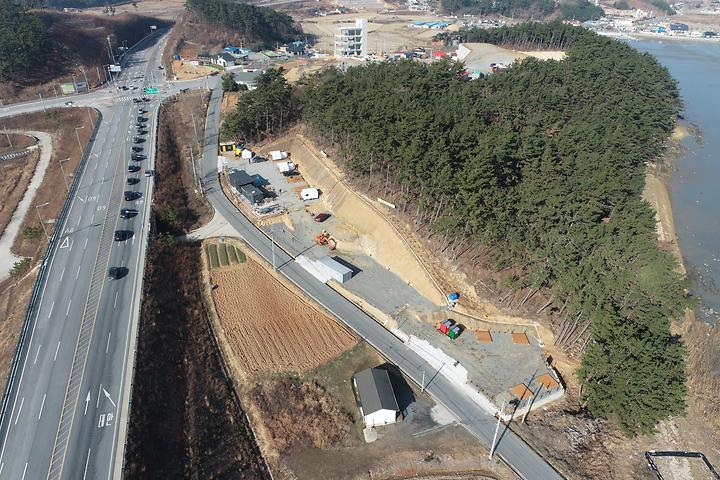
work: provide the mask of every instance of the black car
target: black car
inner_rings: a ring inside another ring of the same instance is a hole
[[[133,153],[131,156],[131,160],[136,161],[141,161],[147,158],[145,157],[147,156],[141,154]]]
[[[146,128],[148,124],[138,123],[136,125],[137,128],[142,129]]]
[[[150,102],[151,100],[149,98],[145,97],[143,97],[142,101],[145,102]]]
[[[126,179],[126,183],[129,185],[134,185],[139,183],[140,181],[141,180],[137,177],[129,177]]]
[[[128,172],[130,173],[134,173],[140,171],[140,167],[137,165],[129,165],[128,168]]]
[[[141,146],[133,146],[132,149],[133,152],[141,152],[143,151],[143,147]]]
[[[147,135],[148,133],[148,131],[146,130],[140,130],[140,128],[137,132],[137,135]]]
[[[141,102],[141,100],[137,98],[135,98],[134,97],[133,102],[137,103]]]
[[[131,191],[125,191],[124,194],[124,199],[127,201],[132,201],[137,199],[141,197],[143,195],[139,192]]]
[[[133,236],[133,232],[128,230],[116,230],[114,233],[114,240],[117,241],[124,241],[129,239]]]
[[[140,123],[148,122],[147,121],[148,119],[144,117],[140,116],[137,117],[137,122]]]
[[[110,267],[108,270],[108,278],[111,280],[116,280],[121,278],[128,274],[128,268],[124,267]]]
[[[133,217],[137,215],[138,211],[135,209],[121,209],[120,213],[120,217],[124,219],[128,219]]]
[[[140,114],[144,114],[148,113],[148,111],[142,108],[140,108],[138,112]]]
[[[133,138],[133,142],[136,143],[136,144],[145,142],[145,139],[140,137],[137,137],[137,136]]]

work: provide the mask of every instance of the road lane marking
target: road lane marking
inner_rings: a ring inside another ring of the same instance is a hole
[[[116,292],[116,295],[114,301],[114,310],[116,307],[117,302],[118,298],[119,292],[120,291]]]
[[[78,226],[81,222],[82,216],[79,216],[77,223]]]
[[[38,347],[33,364],[35,365],[37,361],[42,344],[41,343]]]
[[[102,388],[102,384],[100,384],[100,386],[98,390],[98,395],[96,403],[96,409],[100,408],[99,407],[99,402],[101,395]]]
[[[86,238],[85,242],[84,247],[83,249],[85,250],[87,246],[89,238]]]
[[[72,301],[72,299],[70,299],[66,312],[66,316],[68,316]]]
[[[63,267],[63,269],[61,273],[60,280],[61,282],[62,280],[64,275],[65,269],[65,267]]]
[[[60,346],[60,342],[61,344],[60,340],[57,345],[53,360],[53,362],[56,361]]]
[[[79,278],[80,268],[81,270],[81,265],[79,265],[78,268],[75,278],[77,279]]]
[[[22,476],[22,479],[20,480],[24,480],[25,478],[26,473],[28,465],[28,462],[26,462],[24,468]]]
[[[46,399],[46,394],[44,394],[43,397],[41,405],[40,410],[38,417],[38,420],[40,420],[43,410],[45,401]]]
[[[78,195],[75,196],[84,203],[85,203],[85,199],[84,199]]]
[[[54,307],[55,301],[53,301],[53,303],[51,305],[50,311],[48,315],[48,318],[50,318],[52,314]]]
[[[109,392],[103,388],[103,393],[105,396],[110,402],[114,408],[118,408],[117,407],[115,403],[112,399]]]
[[[106,353],[108,353],[109,349],[110,340],[111,334],[111,332],[109,332],[108,337],[106,348]]]
[[[84,471],[83,480],[86,480],[89,463],[89,460],[91,449],[88,449],[88,453],[87,455],[85,467]]]
[[[16,425],[18,421],[21,414],[24,403],[24,398],[23,396],[14,424]]]

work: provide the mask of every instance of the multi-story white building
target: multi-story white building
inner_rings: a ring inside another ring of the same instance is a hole
[[[367,19],[356,19],[354,26],[339,27],[334,39],[335,40],[334,53],[336,57],[365,57],[368,53],[368,32]]]

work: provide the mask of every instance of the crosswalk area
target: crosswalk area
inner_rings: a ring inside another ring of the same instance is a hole
[[[132,95],[117,97],[113,98],[113,103],[123,103],[132,101],[136,99],[148,98],[147,95],[140,94],[138,95]]]
[[[16,158],[28,155],[29,154],[31,150],[27,149],[25,150],[11,153],[3,155],[0,155],[0,161],[6,160],[10,160]]]

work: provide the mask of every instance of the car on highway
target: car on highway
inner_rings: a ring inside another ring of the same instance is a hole
[[[141,168],[137,165],[129,165],[128,168],[128,172],[130,173],[134,173],[139,171],[140,169]]]
[[[117,241],[125,241],[133,237],[133,232],[128,230],[116,230],[114,233],[114,240]]]
[[[71,107],[75,104],[71,101],[67,101],[69,102],[65,102],[65,106],[70,107]]]
[[[142,99],[143,102],[149,102],[152,100],[148,99],[150,98],[144,97]]]
[[[154,170],[147,170],[144,172],[144,176],[146,177],[150,177],[154,176],[155,173]]]
[[[159,65],[158,68],[160,70],[164,70],[164,67],[161,65]]]
[[[133,102],[136,103],[140,103],[141,101],[141,100],[137,98],[133,98]]]
[[[116,280],[121,278],[128,274],[128,269],[127,267],[123,267],[113,266],[108,269],[108,279],[112,280]]]
[[[144,117],[140,116],[137,117],[137,122],[140,123],[148,122],[147,121],[148,119]]]
[[[138,111],[139,114],[145,114],[149,112],[146,109],[140,108]]]
[[[318,223],[321,223],[328,219],[330,216],[330,214],[328,213],[319,213],[314,217],[314,221]]]
[[[147,158],[145,157],[147,156],[141,154],[133,153],[131,156],[131,160],[134,161],[141,161]]]
[[[136,143],[136,144],[145,142],[145,139],[140,137],[135,136],[133,139],[133,142]]]
[[[133,217],[137,215],[138,211],[135,209],[129,209],[125,208],[120,210],[120,217],[124,219],[128,219]]]
[[[141,180],[137,177],[127,177],[126,182],[129,185],[134,185],[139,183],[140,181]]]
[[[147,135],[148,133],[148,131],[146,130],[138,130],[137,133],[137,135]]]
[[[132,149],[133,152],[141,152],[143,151],[143,147],[141,146],[133,146]]]
[[[139,192],[133,191],[125,191],[124,194],[124,199],[127,201],[132,201],[137,199],[141,197],[143,195]]]

